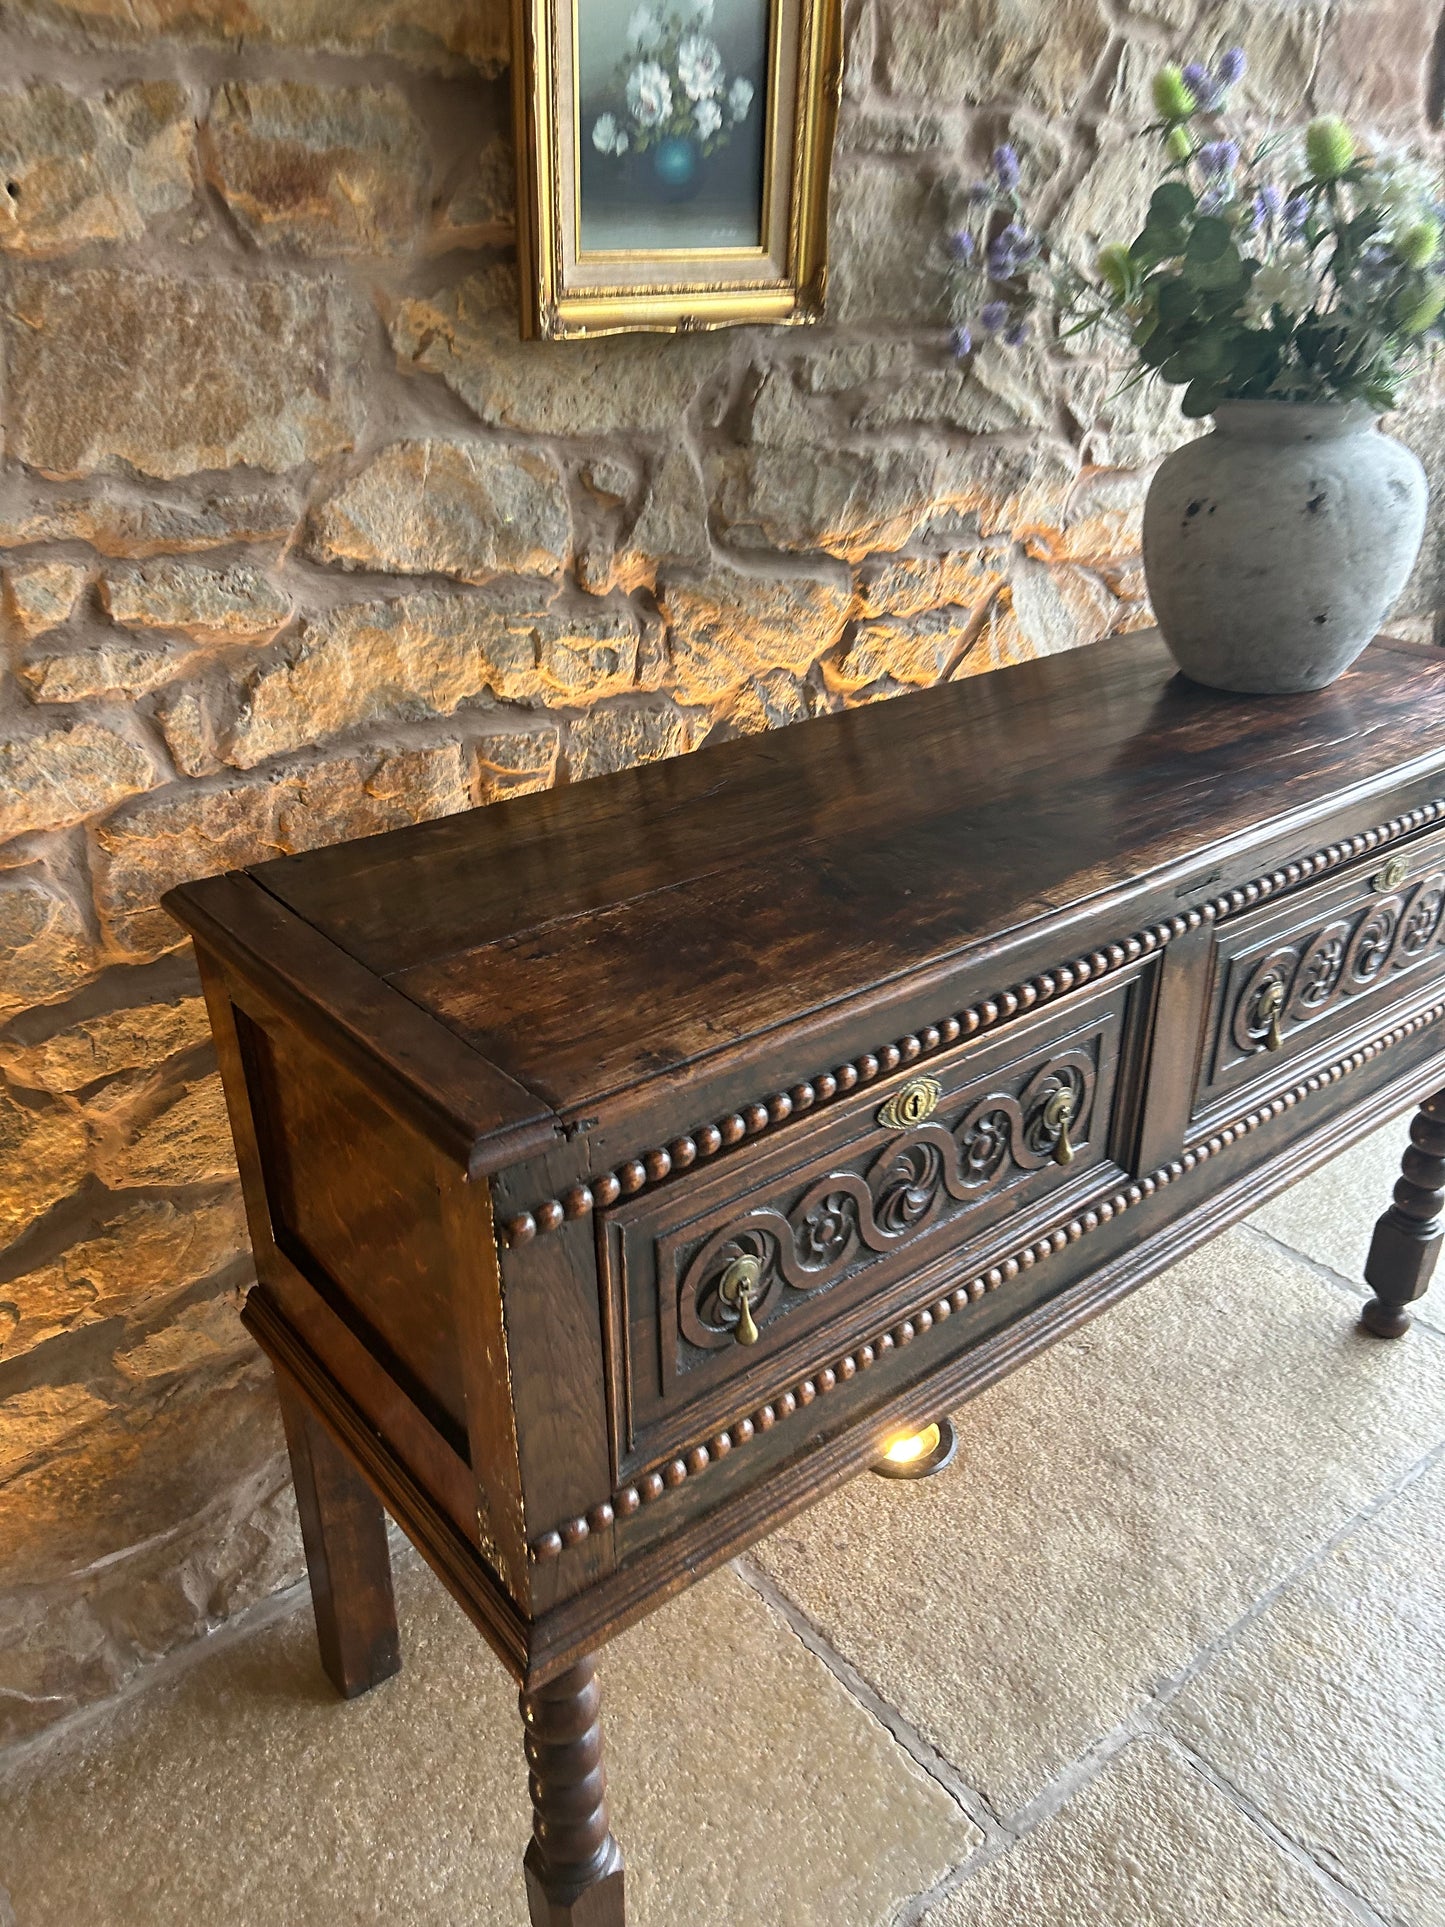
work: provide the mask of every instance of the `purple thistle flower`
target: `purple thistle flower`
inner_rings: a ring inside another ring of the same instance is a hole
[[[1004,343],[1011,348],[1019,348],[1028,341],[1031,331],[1029,322],[1025,319],[1019,319],[1006,329],[1003,336]]]
[[[1004,282],[1014,277],[1036,257],[1039,243],[1028,231],[1016,222],[1011,222],[995,236],[988,249],[988,271],[991,279]]]
[[[1007,303],[1002,301],[992,301],[984,305],[979,316],[979,324],[987,334],[997,335],[1008,323],[1010,311]]]
[[[976,239],[972,232],[965,228],[960,228],[950,236],[948,246],[952,258],[966,266],[971,265],[976,258],[977,248]]]
[[[966,323],[952,329],[950,340],[951,351],[956,359],[963,360],[973,352],[974,343],[971,329]]]
[[[1229,196],[1226,185],[1221,181],[1205,190],[1199,199],[1198,208],[1200,213],[1207,216],[1218,214],[1228,203]]]
[[[1233,87],[1243,78],[1248,66],[1247,55],[1242,47],[1237,46],[1227,50],[1219,59],[1216,70],[1216,79],[1223,88]]]
[[[1283,224],[1287,235],[1291,238],[1298,238],[1303,234],[1309,214],[1309,198],[1303,194],[1292,195],[1285,203],[1282,212]]]
[[[1271,183],[1264,186],[1260,191],[1258,198],[1265,219],[1271,221],[1278,218],[1283,207],[1284,199],[1283,191],[1278,185]]]
[[[1239,162],[1240,152],[1238,144],[1234,140],[1222,139],[1206,143],[1199,151],[1198,158],[1207,175],[1219,178],[1227,177],[1233,173]]]
[[[1200,61],[1191,61],[1185,65],[1182,71],[1184,80],[1200,109],[1207,112],[1213,111],[1219,104],[1219,90],[1207,67]]]
[[[992,157],[994,169],[1000,186],[1004,191],[1011,191],[1018,185],[1021,177],[1021,165],[1017,151],[1010,143],[1004,143],[996,148]]]

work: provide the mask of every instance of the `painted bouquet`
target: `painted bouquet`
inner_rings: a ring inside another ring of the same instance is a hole
[[[752,111],[755,83],[744,75],[727,76],[722,52],[707,30],[712,24],[714,0],[682,0],[675,6],[638,5],[627,29],[627,53],[615,73],[616,104],[596,117],[590,137],[599,153],[616,157],[655,150],[655,164],[671,152],[677,170],[692,165],[695,154],[707,156],[724,147]]]
[[[1249,148],[1227,122],[1229,94],[1245,72],[1245,55],[1236,48],[1214,64],[1166,65],[1153,82],[1154,133],[1162,140],[1166,167],[1136,238],[1101,246],[1088,274],[1028,223],[1019,194],[1021,166],[1013,147],[996,150],[991,176],[970,189],[967,217],[950,237],[957,321],[952,346],[962,359],[986,336],[1020,346],[1045,316],[1058,315],[1062,339],[1100,326],[1119,334],[1137,363],[1137,380],[1152,374],[1184,388],[1183,412],[1198,419],[1228,400],[1363,401],[1378,412],[1396,407],[1403,382],[1439,343],[1445,314],[1444,210],[1440,183],[1410,159],[1369,154],[1338,117],[1318,118],[1303,134],[1275,133]]]

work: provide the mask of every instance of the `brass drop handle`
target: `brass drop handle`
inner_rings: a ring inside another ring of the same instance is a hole
[[[1258,1009],[1258,1020],[1268,1026],[1265,1044],[1267,1050],[1278,1053],[1283,1047],[1281,1024],[1285,1001],[1285,985],[1276,978],[1268,984],[1261,996]]]
[[[1056,1135],[1052,1156],[1055,1163],[1066,1167],[1073,1162],[1076,1154],[1071,1140],[1070,1129],[1076,1115],[1077,1099],[1072,1088],[1063,1087],[1048,1100],[1043,1113],[1043,1123],[1049,1134]]]
[[[756,1345],[760,1335],[752,1311],[752,1299],[762,1280],[762,1267],[758,1259],[744,1256],[731,1261],[718,1284],[718,1295],[721,1302],[737,1309],[737,1321],[732,1333],[736,1342],[745,1346]]]

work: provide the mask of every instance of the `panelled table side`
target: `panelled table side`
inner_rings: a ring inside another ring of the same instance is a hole
[[[259,1280],[243,1314],[276,1369],[326,1671],[347,1696],[381,1682],[400,1664],[383,1517],[396,1518],[519,1682],[534,1817],[524,1873],[533,1923],[623,1927],[623,1862],[608,1819],[594,1656],[609,1638],[873,1462],[891,1435],[956,1407],[1413,1100],[1420,1103],[1393,1201],[1375,1229],[1362,1324],[1381,1338],[1402,1336],[1439,1256],[1445,1184],[1445,656],[1382,640],[1335,688],[1309,697],[1235,699],[1185,683],[1152,636],[1132,638],[173,891],[165,902],[195,940],[233,1126]]]

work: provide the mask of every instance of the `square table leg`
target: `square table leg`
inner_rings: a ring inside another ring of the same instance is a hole
[[[300,1518],[321,1659],[325,1671],[343,1697],[355,1698],[398,1672],[401,1664],[385,1515],[381,1502],[312,1410],[285,1370],[276,1368],[276,1381]]]

